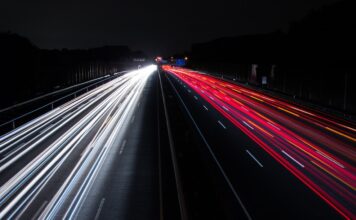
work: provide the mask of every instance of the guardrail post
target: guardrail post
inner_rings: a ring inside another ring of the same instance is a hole
[[[12,128],[15,129],[16,128],[15,124],[15,120],[13,121],[12,122]]]
[[[53,101],[51,104],[51,110],[53,110],[54,106],[53,105]]]

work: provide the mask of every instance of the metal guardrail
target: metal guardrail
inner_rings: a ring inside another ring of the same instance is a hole
[[[346,113],[339,109],[337,109],[320,104],[316,104],[314,103],[310,100],[303,99],[295,95],[285,93],[281,91],[269,88],[264,88],[253,84],[248,82],[249,81],[243,81],[238,78],[222,74],[218,74],[209,72],[204,70],[202,73],[227,81],[256,90],[264,92],[268,94],[277,98],[281,98],[312,109],[318,111],[338,117],[351,123],[356,123],[356,114]],[[199,72],[201,71],[196,70]]]
[[[129,71],[123,71],[115,73],[112,75],[108,75],[98,78],[91,80],[78,84],[59,90],[34,98],[18,104],[5,108],[0,110],[0,113],[2,113],[31,103],[48,97],[53,95],[67,91],[71,89],[79,87],[90,83],[90,85],[75,91],[60,98],[50,102],[46,104],[31,111],[16,117],[4,123],[0,124],[0,128],[1,128],[7,125],[11,125],[12,130],[16,128],[16,121],[48,107],[51,107],[51,110],[55,109],[54,108],[54,104],[62,100],[71,96],[75,97],[76,98],[78,93],[83,92],[83,91],[88,92],[90,87],[92,87],[110,80],[116,77],[120,74],[128,72]],[[92,84],[91,85],[92,82],[96,82]]]

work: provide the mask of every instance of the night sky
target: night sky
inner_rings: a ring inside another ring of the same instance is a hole
[[[108,0],[87,0],[83,1],[73,0],[1,0],[0,13],[0,31],[10,31],[27,37],[36,45],[41,48],[81,48],[96,47],[106,45],[127,45],[134,49],[139,49],[143,50],[151,55],[166,54],[189,49],[191,43],[207,41],[218,37],[268,32],[288,26],[288,22],[300,19],[311,9],[337,1],[337,0],[223,0],[212,1],[196,0],[167,1],[159,0],[155,1],[139,0],[120,1]]]

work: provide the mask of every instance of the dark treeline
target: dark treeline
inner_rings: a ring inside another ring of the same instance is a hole
[[[95,78],[127,69],[131,68],[137,64],[133,62],[133,58],[139,57],[140,58],[146,56],[141,52],[133,52],[126,46],[107,46],[98,48],[71,50],[66,49],[58,50],[49,50],[39,49],[27,39],[16,34],[10,33],[0,33],[0,78],[0,108],[6,107],[11,105],[57,89],[80,83]]]
[[[344,0],[311,12],[300,21],[291,23],[287,32],[277,31],[272,33],[216,39],[210,42],[192,45],[191,58],[193,67],[227,75],[240,81],[261,86],[263,77],[267,79],[267,88],[274,90],[305,100],[356,115],[356,95],[355,54],[355,17],[352,0]]]

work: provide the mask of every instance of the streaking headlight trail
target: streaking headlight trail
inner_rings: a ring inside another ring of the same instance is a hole
[[[156,66],[152,65],[135,71],[130,72],[107,83],[29,122],[15,130],[1,137],[0,142],[1,159],[0,164],[0,175],[4,174],[0,184],[0,219],[20,218],[27,208],[44,188],[48,187],[48,183],[69,160],[73,163],[69,174],[45,207],[37,216],[42,219],[72,218],[76,215],[92,184],[111,148],[117,147],[128,123],[136,107],[148,79],[156,70]],[[16,173],[10,175],[13,169]],[[25,162],[24,166],[18,167]]]

